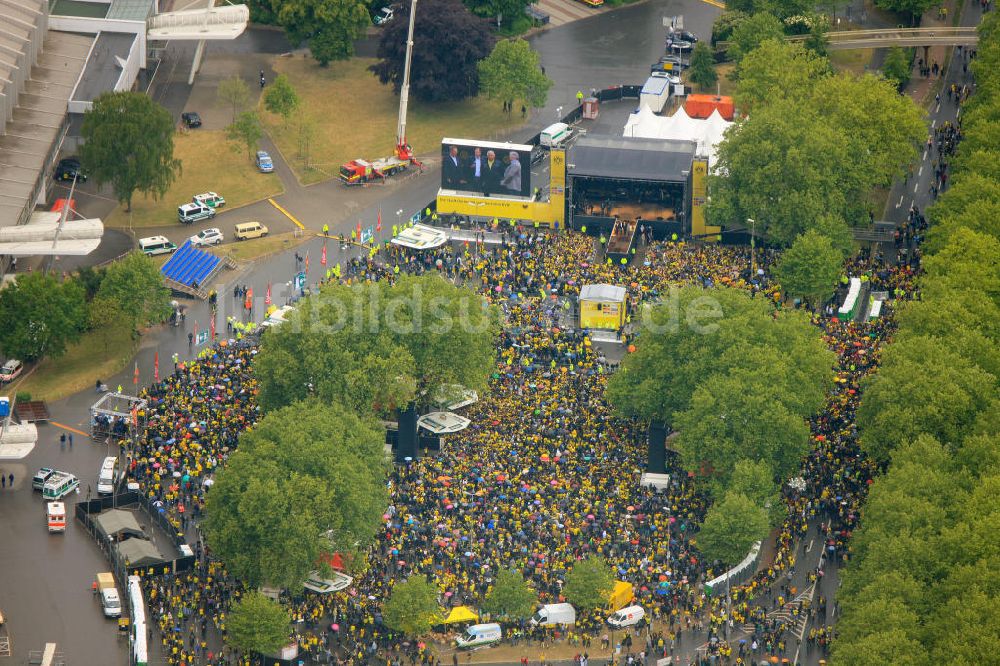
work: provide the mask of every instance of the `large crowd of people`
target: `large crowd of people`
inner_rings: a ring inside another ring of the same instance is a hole
[[[830,558],[847,559],[848,541],[873,470],[859,453],[854,420],[861,380],[877,365],[881,346],[891,329],[891,308],[877,320],[860,324],[817,313],[814,321],[838,356],[836,383],[824,409],[811,420],[814,447],[801,466],[805,484],[782,491],[788,507],[773,556],[757,577],[733,591],[730,605],[706,595],[700,584],[708,571],[692,541],[706,510],[705,494],[683,470],[671,469],[671,485],[659,493],[638,484],[645,462],[644,432],[613,415],[603,395],[610,369],[585,332],[568,325],[564,308],[589,282],[623,284],[632,310],[677,284],[728,285],[780,301],[780,288],[768,279],[775,253],[757,250],[752,271],[750,249],[658,241],[643,247],[638,261],[626,266],[601,261],[593,238],[578,234],[551,234],[518,229],[501,244],[467,243],[419,252],[393,247],[345,262],[345,270],[327,278],[354,284],[434,271],[475,289],[502,306],[505,316],[489,390],[468,412],[472,427],[447,438],[440,452],[395,469],[391,478],[391,508],[369,557],[370,567],[349,592],[322,595],[298,593],[283,598],[294,618],[293,633],[305,655],[349,663],[439,663],[430,645],[410,643],[381,624],[379,608],[394,583],[414,573],[424,573],[438,586],[444,606],[479,603],[499,569],[517,568],[546,602],[559,600],[564,573],[580,558],[595,552],[612,564],[618,577],[631,583],[653,622],[643,654],[668,654],[689,634],[702,628],[708,652],[725,658],[784,651],[785,627],[766,620],[764,610],[787,603],[780,577],[795,565],[796,540],[818,522]],[[146,574],[147,599],[169,664],[239,664],[237,655],[224,646],[226,611],[243,589],[201,548],[196,526],[209,490],[205,482],[238,445],[239,435],[259,418],[252,363],[257,347],[253,335],[209,348],[142,392],[149,401],[144,432],[129,450],[129,473],[190,543],[198,543],[198,566],[180,575]],[[888,268],[864,257],[846,269],[897,295],[913,294],[913,271],[907,266]],[[585,618],[563,638],[583,650],[602,639],[601,618]],[[734,648],[725,638],[732,623],[753,626],[749,639]],[[552,639],[523,625],[512,634],[527,640]]]

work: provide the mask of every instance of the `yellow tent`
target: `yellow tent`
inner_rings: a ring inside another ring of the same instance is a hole
[[[472,622],[478,620],[478,616],[475,611],[466,606],[459,606],[452,609],[448,615],[442,620],[442,624],[452,624],[464,622]]]

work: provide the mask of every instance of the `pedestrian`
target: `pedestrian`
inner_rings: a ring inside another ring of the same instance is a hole
[[[522,103],[521,110],[521,115],[522,119],[525,119],[527,110],[525,105],[523,104]]]
[[[67,438],[65,433],[61,433],[60,438],[60,440],[61,450],[65,450],[66,442]]]
[[[14,481],[14,477],[13,473],[10,473],[8,479],[8,483],[11,488],[13,488]]]
[[[262,75],[261,75],[259,83],[260,83],[260,87],[262,90],[265,86],[266,80],[265,82],[265,77]]]
[[[69,447],[71,451],[73,447],[73,435],[71,432],[68,437]]]
[[[6,489],[6,481],[5,477],[1,474],[0,475],[0,488]]]
[[[188,338],[189,348],[192,347],[193,343],[193,339],[194,337],[192,332],[188,332]]]

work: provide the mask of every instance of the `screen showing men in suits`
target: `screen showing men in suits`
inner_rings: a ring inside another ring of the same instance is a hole
[[[472,193],[484,196],[532,196],[530,166],[531,146],[514,144],[445,139],[442,143],[442,165],[441,188]]]

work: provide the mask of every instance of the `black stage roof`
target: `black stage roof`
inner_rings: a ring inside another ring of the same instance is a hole
[[[588,135],[579,138],[570,148],[567,159],[569,176],[614,179],[668,182],[682,182],[687,180],[697,146],[695,141]]]

